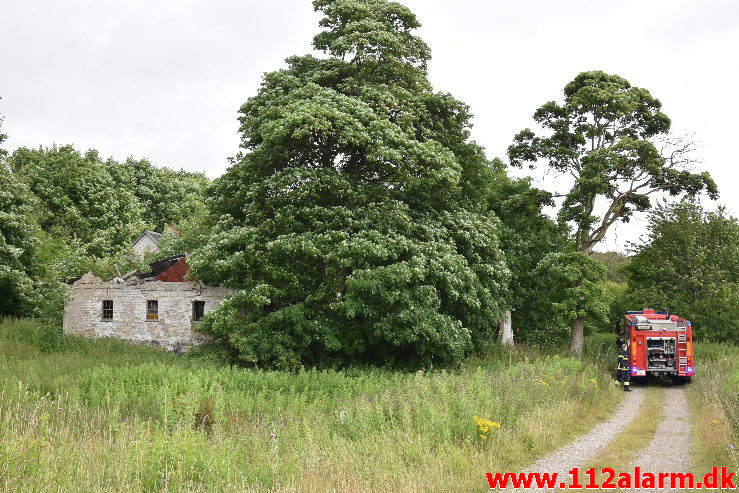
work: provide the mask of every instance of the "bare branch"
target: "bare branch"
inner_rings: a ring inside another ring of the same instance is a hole
[[[696,164],[703,162],[697,154],[699,144],[695,139],[695,134],[688,134],[680,135],[670,134],[659,139],[660,143],[660,154],[666,161],[666,168],[681,168],[690,169]]]

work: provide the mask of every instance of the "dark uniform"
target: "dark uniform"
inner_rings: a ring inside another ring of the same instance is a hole
[[[618,376],[618,380],[623,383],[624,391],[631,391],[630,386],[629,356],[628,350],[620,349],[618,357],[618,364],[617,368]]]

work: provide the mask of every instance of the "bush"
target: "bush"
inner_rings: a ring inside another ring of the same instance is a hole
[[[207,365],[220,366],[227,366],[237,364],[238,358],[234,350],[225,345],[213,342],[206,342],[188,350],[185,355],[189,358]]]

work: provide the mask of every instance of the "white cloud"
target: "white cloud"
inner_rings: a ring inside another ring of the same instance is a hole
[[[102,155],[147,157],[157,164],[220,175],[227,166],[226,158],[238,151],[238,107],[257,91],[262,73],[280,68],[285,57],[310,52],[319,17],[308,1],[146,1],[39,0],[26,2],[6,2],[0,21],[0,113],[5,115],[4,131],[9,134],[7,148],[72,143],[81,148],[97,148]],[[489,157],[502,157],[515,132],[532,124],[532,112],[545,101],[558,98],[562,87],[580,71],[598,69],[619,74],[661,99],[676,131],[695,132],[702,144],[703,166],[719,181],[722,199],[735,214],[739,209],[739,195],[731,192],[739,177],[733,151],[733,117],[739,113],[737,94],[739,29],[735,28],[739,5],[728,0],[696,2],[667,0],[610,2],[585,0],[494,2],[475,0],[406,0],[423,24],[420,34],[430,45],[433,55],[429,75],[436,89],[449,92],[470,105],[474,118],[473,137],[487,149]],[[610,239],[610,246],[622,248],[625,228],[620,228],[619,240]]]

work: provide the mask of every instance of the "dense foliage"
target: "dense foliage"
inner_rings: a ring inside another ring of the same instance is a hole
[[[541,277],[536,268],[547,255],[566,250],[568,246],[566,228],[557,224],[542,212],[542,207],[554,205],[550,193],[532,187],[529,179],[512,179],[504,173],[497,173],[493,179],[487,199],[488,209],[501,220],[500,232],[501,247],[505,254],[506,262],[511,272],[509,302],[516,339],[538,345],[557,346],[566,340],[562,337],[567,323],[562,321],[559,311],[551,304],[547,293],[558,288],[551,279]],[[503,164],[498,160],[493,162],[502,169]]]
[[[528,128],[518,133],[507,152],[513,166],[545,160],[549,168],[558,173],[572,176],[575,182],[565,195],[557,217],[560,223],[574,225],[573,243],[575,251],[590,255],[595,246],[603,240],[609,228],[618,221],[627,222],[635,212],[650,208],[650,196],[656,193],[683,194],[693,196],[705,190],[714,199],[717,195],[716,185],[707,172],[693,174],[689,169],[691,144],[679,139],[668,139],[663,146],[670,151],[663,156],[653,142],[654,138],[668,135],[670,120],[661,110],[661,103],[645,89],[634,87],[625,79],[599,71],[582,72],[564,88],[564,103],[550,101],[535,111],[534,119],[546,132],[540,137]],[[572,319],[571,349],[578,353],[582,351],[583,319]],[[606,213],[597,215],[599,199]],[[586,285],[582,280],[577,280],[578,285]]]
[[[288,68],[266,74],[259,92],[241,107],[242,153],[232,168],[213,185],[212,213],[220,220],[211,241],[191,258],[197,278],[241,289],[202,325],[219,340],[237,349],[242,361],[291,368],[302,364],[340,366],[356,361],[411,366],[455,363],[491,334],[505,309],[509,274],[499,244],[499,222],[485,211],[484,201],[492,170],[480,147],[469,140],[470,115],[466,106],[448,94],[434,93],[427,78],[428,46],[412,33],[420,24],[405,6],[383,0],[314,1],[315,8],[323,13],[322,32],[314,38],[314,48],[326,52],[324,59],[309,55],[287,58]]]
[[[590,255],[591,259],[601,262],[606,267],[606,279],[601,283],[604,296],[603,302],[609,307],[607,323],[599,322],[594,319],[586,319],[586,334],[589,325],[599,331],[612,333],[615,329],[616,324],[621,322],[626,311],[641,309],[643,306],[631,305],[626,296],[627,286],[627,274],[626,269],[630,262],[630,258],[626,255],[613,251],[594,252]]]
[[[692,320],[697,339],[739,343],[739,223],[720,208],[714,212],[705,211],[696,201],[685,200],[671,205],[661,205],[650,216],[649,233],[647,241],[639,247],[628,268],[629,277],[627,299],[637,308],[645,307],[667,308],[672,312]]]
[[[28,312],[33,289],[33,280],[38,267],[35,253],[39,242],[36,236],[38,228],[34,220],[28,200],[30,196],[27,189],[15,179],[5,167],[0,159],[0,315],[13,315],[20,316]]]
[[[27,189],[15,179],[6,166],[5,159],[8,153],[2,147],[7,135],[2,132],[3,119],[0,114],[0,311],[0,315],[22,315],[28,311],[33,289],[33,279],[38,267],[35,254],[38,242],[36,236],[38,228],[32,214],[30,201],[31,197]]]
[[[8,165],[15,179],[26,186],[35,220],[40,226],[40,253],[57,278],[79,276],[90,269],[107,278],[136,265],[136,260],[130,251],[131,242],[145,229],[159,229],[168,224],[176,224],[186,220],[202,207],[202,194],[208,180],[202,175],[155,167],[145,160],[136,161],[130,158],[125,162],[118,163],[111,159],[102,160],[97,151],[92,150],[82,153],[69,145],[35,149],[19,148],[8,157]]]
[[[574,322],[580,325],[576,328],[580,334],[584,334],[584,323],[587,318],[604,324],[607,319],[607,305],[605,301],[602,282],[606,274],[606,269],[603,264],[579,252],[556,252],[548,255],[536,266],[535,274],[544,289],[539,290],[542,297],[541,303],[550,305],[563,323]],[[582,345],[585,341],[575,341]]]
[[[203,207],[203,191],[210,181],[201,173],[190,173],[183,170],[178,171],[165,167],[155,167],[146,159],[137,160],[129,157],[124,163],[116,163],[112,166],[111,173],[119,184],[123,184],[133,193],[141,207],[141,219],[148,229],[164,233],[168,226],[175,226],[189,219]]]
[[[25,183],[37,199],[35,211],[38,222],[42,229],[57,237],[76,243],[86,254],[98,257],[110,255],[141,232],[144,226],[141,217],[142,210],[131,189],[117,182],[109,171],[109,164],[104,162],[95,150],[82,154],[71,146],[54,147],[46,149],[19,148],[9,157],[9,164],[16,177]]]

